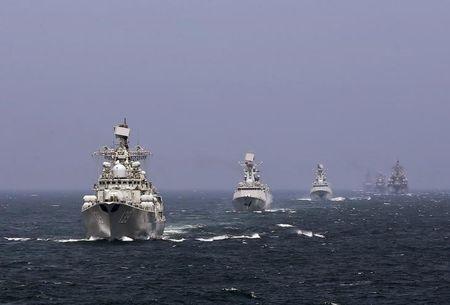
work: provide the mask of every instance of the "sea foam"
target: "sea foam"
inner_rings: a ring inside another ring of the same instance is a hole
[[[287,224],[277,224],[277,226],[281,227],[285,227],[285,228],[289,227],[293,227],[293,225]]]
[[[31,240],[31,238],[19,237],[5,237],[3,238],[9,241],[27,241]]]
[[[261,238],[259,234],[258,233],[254,233],[251,235],[239,235],[235,236],[231,235],[224,235],[216,236],[209,238],[196,238],[196,240],[204,242],[210,242],[222,240],[231,239],[259,239]]]

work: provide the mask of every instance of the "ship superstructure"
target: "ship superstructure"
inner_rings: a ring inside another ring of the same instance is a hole
[[[315,176],[310,193],[310,196],[313,201],[326,200],[330,200],[332,197],[333,192],[332,191],[330,186],[327,180],[326,172],[324,167],[322,164],[318,164],[316,169]]]
[[[398,159],[392,170],[392,173],[389,179],[388,184],[388,188],[390,193],[393,194],[404,194],[408,192],[408,180],[406,176],[406,172],[405,170],[400,164],[399,160]]]
[[[130,131],[125,119],[124,122],[114,127],[114,133],[116,141],[115,147],[111,148],[106,146],[93,154],[102,158],[106,161],[102,164],[102,173],[93,188],[95,195],[87,195],[83,197],[84,203],[82,207],[82,213],[86,229],[87,238],[116,239],[122,239],[126,238],[137,239],[162,238],[165,224],[164,205],[161,197],[150,180],[146,179],[146,173],[141,167],[140,161],[145,160],[151,153],[139,146],[133,149],[129,149],[129,140]]]
[[[260,176],[258,168],[259,164],[255,163],[255,157],[254,153],[246,153],[244,162],[240,163],[244,170],[244,180],[238,184],[233,196],[233,206],[236,211],[263,211],[269,208],[272,200],[272,196],[268,186],[260,181]]]

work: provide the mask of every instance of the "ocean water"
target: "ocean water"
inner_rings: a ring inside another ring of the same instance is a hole
[[[151,241],[85,241],[80,212],[82,193],[73,192],[57,193],[0,193],[0,304],[341,304],[450,304],[450,193],[423,193],[415,195],[392,197],[370,197],[348,194],[327,203],[312,203],[296,192],[280,192],[274,194],[273,209],[262,213],[236,213],[231,210],[230,193],[212,192],[175,192],[163,193],[166,204],[167,225],[164,240]]]

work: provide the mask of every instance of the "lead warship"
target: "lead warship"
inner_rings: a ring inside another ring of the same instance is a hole
[[[114,133],[116,141],[115,147],[111,148],[106,146],[93,154],[104,159],[102,173],[93,188],[95,195],[87,195],[83,197],[82,213],[86,229],[87,238],[100,239],[140,239],[161,238],[163,233],[165,224],[164,207],[162,199],[150,180],[146,180],[146,173],[141,168],[140,160],[145,160],[151,153],[139,146],[133,149],[129,149],[129,140],[130,131],[125,119],[124,122],[114,127]]]
[[[315,179],[314,179],[310,193],[311,200],[316,201],[325,200],[329,200],[332,198],[332,194],[333,194],[329,184],[327,180],[326,173],[323,165],[318,163],[317,168],[315,174]]]
[[[255,159],[255,155],[252,153],[246,153],[244,163],[240,162],[240,163],[244,170],[244,180],[238,184],[233,196],[233,206],[236,211],[263,211],[269,208],[272,200],[272,196],[270,192],[269,187],[261,182],[258,167],[261,164],[256,164]]]
[[[391,176],[389,179],[388,184],[388,188],[390,193],[393,194],[406,194],[408,191],[408,180],[406,176],[406,172],[405,170],[400,164],[399,160],[397,160],[397,161],[393,168]]]

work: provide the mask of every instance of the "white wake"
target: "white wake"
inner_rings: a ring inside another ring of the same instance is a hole
[[[196,238],[196,240],[204,242],[210,242],[222,240],[231,239],[259,239],[261,238],[259,234],[257,233],[255,233],[251,235],[239,235],[235,236],[231,235],[224,235],[216,236],[209,238]]]

